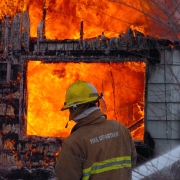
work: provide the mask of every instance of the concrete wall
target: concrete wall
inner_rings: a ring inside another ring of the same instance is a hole
[[[161,59],[159,64],[153,65],[149,65],[147,71],[147,88],[146,111],[145,122],[146,124],[146,129],[151,135],[155,142],[155,155],[161,154],[171,150],[175,148],[176,146],[180,144],[180,50],[174,49],[168,50],[161,50]]]

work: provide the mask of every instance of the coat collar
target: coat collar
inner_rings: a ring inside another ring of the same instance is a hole
[[[106,115],[99,110],[96,110],[94,111],[86,117],[85,117],[82,119],[72,128],[71,133],[71,134],[78,129],[83,126],[94,125],[94,124],[98,124],[106,120]]]
[[[99,107],[91,107],[85,110],[80,114],[74,118],[74,121],[79,122],[77,121],[81,120],[86,117],[93,112],[97,110],[101,110],[100,109]]]

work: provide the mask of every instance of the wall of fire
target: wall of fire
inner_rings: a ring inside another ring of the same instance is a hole
[[[162,74],[165,75],[167,70],[163,71],[166,64],[172,64],[172,70],[176,69],[172,62],[176,63],[179,51],[177,42],[171,42],[168,40],[161,40],[151,37],[146,37],[140,32],[129,29],[123,34],[116,38],[106,38],[104,34],[94,38],[88,39],[83,39],[83,35],[79,40],[48,40],[43,37],[43,21],[38,25],[38,38],[31,38],[29,35],[29,21],[27,11],[22,14],[16,14],[13,20],[7,15],[0,23],[0,107],[0,164],[3,166],[15,165],[26,166],[46,166],[53,165],[57,156],[63,140],[59,138],[46,138],[26,135],[25,111],[26,105],[24,90],[25,86],[24,81],[26,74],[26,60],[41,60],[50,62],[54,61],[89,62],[110,62],[108,61],[121,62],[131,60],[139,60],[146,61],[148,69],[147,74],[147,83],[145,128],[147,133],[143,142],[136,142],[136,147],[139,153],[143,156],[147,156],[144,150],[148,153],[154,149],[154,139],[157,139],[157,144],[161,146],[165,141],[175,139],[175,145],[179,141],[179,137],[172,133],[167,139],[167,133],[168,123],[172,123],[172,119],[176,116],[172,115],[170,120],[168,114],[164,106],[168,106],[168,99],[154,95],[152,90],[164,86],[164,93],[167,97],[167,88],[174,86],[167,85],[167,77],[163,76],[165,79],[161,82],[162,78]],[[160,120],[158,115],[153,119],[154,116],[150,109],[154,110],[153,105],[159,105],[166,113],[162,122]],[[179,127],[179,119],[175,118],[175,128]],[[158,127],[159,134],[155,131],[154,127]],[[145,148],[150,146],[150,151]],[[178,77],[178,73],[173,71]],[[159,139],[163,141],[159,144]],[[171,107],[176,103],[173,102]],[[179,111],[177,109],[176,115]],[[166,78],[166,83],[164,82]]]

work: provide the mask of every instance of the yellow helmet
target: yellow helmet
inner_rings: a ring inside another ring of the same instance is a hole
[[[70,86],[67,91],[66,94],[66,102],[64,103],[64,107],[60,110],[63,110],[68,109],[77,105],[79,105],[91,102],[96,102],[101,98],[98,94],[98,92],[94,86],[90,83],[85,81],[77,81],[71,85]]]

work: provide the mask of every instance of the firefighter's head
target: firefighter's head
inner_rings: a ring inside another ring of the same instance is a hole
[[[69,119],[71,120],[88,108],[94,106],[99,106],[99,99],[101,99],[103,94],[99,95],[97,90],[91,83],[84,81],[77,81],[71,85],[70,86],[67,90],[65,98],[65,100],[63,108],[60,110],[64,110],[69,109],[70,111],[70,115]]]

